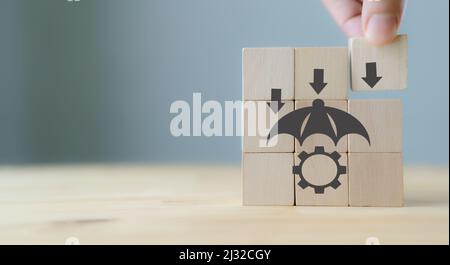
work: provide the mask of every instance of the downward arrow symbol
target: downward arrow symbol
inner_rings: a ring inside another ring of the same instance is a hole
[[[285,104],[281,102],[281,89],[277,89],[273,88],[271,90],[271,101],[266,104],[271,108],[274,113],[277,113],[284,105]],[[275,103],[277,104],[272,104]]]
[[[372,88],[375,86],[382,77],[377,76],[377,67],[376,62],[368,62],[370,63],[366,63],[366,77],[362,77],[363,80]]]
[[[327,84],[328,83],[324,83],[324,69],[314,69],[314,82],[309,83],[311,86],[315,91],[318,95],[324,89]]]

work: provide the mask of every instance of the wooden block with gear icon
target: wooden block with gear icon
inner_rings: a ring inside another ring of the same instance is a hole
[[[316,146],[314,151],[309,153],[303,152],[294,154],[294,164],[293,173],[295,173],[295,180],[296,184],[295,195],[296,205],[313,206],[348,206],[348,187],[347,164],[347,153],[339,153],[335,151],[331,153],[326,152],[322,146]]]

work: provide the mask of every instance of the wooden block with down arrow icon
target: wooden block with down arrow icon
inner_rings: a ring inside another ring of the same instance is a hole
[[[349,75],[348,52],[347,47],[304,47],[295,49],[295,100],[316,99],[324,99],[343,100],[347,99],[347,90],[349,86]]]
[[[396,90],[405,89],[407,85],[407,35],[399,35],[392,43],[381,46],[376,46],[371,44],[364,38],[353,38],[349,40],[350,61],[351,69],[351,86],[353,91],[390,90]]]
[[[243,107],[243,122],[242,151],[246,153],[258,153],[262,152],[267,153],[277,152],[279,153],[288,152],[292,153],[294,150],[294,137],[286,134],[276,135],[268,141],[268,135],[271,129],[278,121],[281,118],[294,110],[294,101],[281,101],[277,102],[269,101],[245,101]],[[275,107],[275,102],[279,105]]]

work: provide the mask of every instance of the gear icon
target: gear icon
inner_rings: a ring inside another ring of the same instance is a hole
[[[330,153],[326,153],[323,146],[316,146],[314,152],[310,153],[302,152],[297,156],[300,160],[300,164],[297,166],[293,166],[293,174],[298,174],[300,178],[298,184],[302,189],[306,189],[308,187],[312,187],[316,194],[323,194],[326,188],[329,187],[336,189],[341,185],[339,178],[342,174],[346,174],[347,170],[346,166],[340,165],[338,160],[341,156],[337,151]],[[317,155],[324,155],[328,157],[333,160],[336,166],[336,175],[329,183],[322,185],[316,185],[308,181],[305,177],[302,171],[305,161],[311,157]]]

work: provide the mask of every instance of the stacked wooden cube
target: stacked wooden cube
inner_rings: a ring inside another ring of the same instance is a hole
[[[317,134],[309,136],[301,145],[292,135],[280,134],[274,138],[275,144],[262,145],[268,134],[257,131],[258,124],[244,108],[244,126],[242,168],[243,182],[243,205],[297,205],[320,206],[403,206],[402,115],[402,106],[400,100],[349,100],[347,91],[350,86],[355,91],[370,91],[402,89],[406,88],[407,72],[407,37],[400,34],[393,43],[382,46],[373,46],[362,38],[351,39],[348,47],[259,48],[247,48],[243,50],[243,95],[244,103],[253,102],[258,106],[256,113],[276,113],[279,119],[296,109],[311,106],[314,100],[320,99],[328,106],[348,112],[362,123],[370,136],[370,144],[359,134],[350,134],[344,137],[336,144],[327,135]],[[339,185],[321,190],[299,184],[301,176],[292,170],[308,154],[312,157],[303,163],[302,176],[308,179],[310,183],[327,183],[338,173],[339,177]],[[267,129],[274,125],[271,120],[266,125]],[[326,152],[329,156],[314,155]],[[252,130],[258,133],[255,135],[247,133]],[[340,168],[335,165],[341,165],[344,169],[340,172]]]

